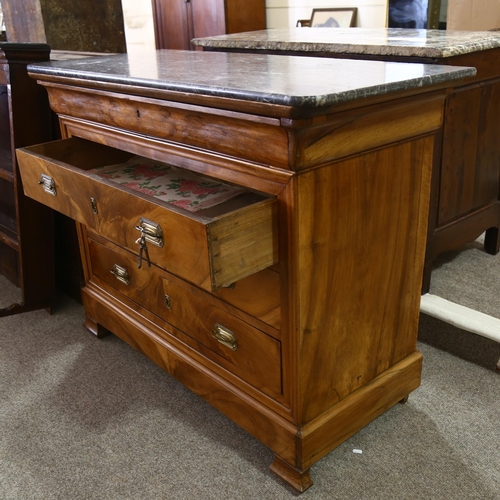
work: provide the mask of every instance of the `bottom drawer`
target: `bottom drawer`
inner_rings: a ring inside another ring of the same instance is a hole
[[[234,316],[221,307],[217,307],[214,303],[203,298],[206,293],[196,294],[183,287],[164,278],[146,266],[137,269],[137,256],[122,249],[114,250],[90,238],[88,240],[92,280],[99,286],[117,291],[158,316],[182,332],[170,332],[178,337],[224,368],[270,396],[277,397],[281,396],[281,342]]]
[[[163,278],[165,296],[169,303],[169,307],[162,316],[171,324],[207,348],[202,351],[208,357],[263,392],[272,396],[281,396],[281,342],[234,316],[198,295],[179,285]]]

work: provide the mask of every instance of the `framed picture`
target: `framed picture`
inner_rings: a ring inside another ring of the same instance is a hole
[[[310,27],[310,19],[301,19],[297,21],[296,26],[297,27]]]
[[[357,8],[326,8],[324,9],[313,9],[313,10],[310,22],[310,27],[338,27],[342,28],[355,27]]]

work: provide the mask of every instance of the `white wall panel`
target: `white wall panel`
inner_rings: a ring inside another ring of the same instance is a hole
[[[448,0],[448,9],[447,30],[464,30],[477,31],[495,29],[500,28],[500,0]]]

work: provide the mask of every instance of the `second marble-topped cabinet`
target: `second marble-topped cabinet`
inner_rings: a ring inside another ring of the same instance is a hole
[[[429,217],[429,230],[423,288],[424,293],[429,290],[433,260],[443,252],[457,249],[486,232],[485,249],[490,254],[498,253],[500,245],[500,143],[498,131],[500,127],[500,34],[496,32],[482,32],[394,29],[353,29],[301,28],[267,30],[193,40],[194,44],[207,50],[246,52],[256,52],[329,58],[344,58],[468,66],[477,67],[477,76],[457,86],[447,98],[442,138],[440,142],[440,161],[433,174],[433,186]]]

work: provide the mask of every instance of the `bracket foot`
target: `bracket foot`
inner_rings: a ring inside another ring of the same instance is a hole
[[[301,471],[286,462],[279,456],[275,455],[273,464],[270,466],[270,470],[290,485],[296,490],[301,493],[308,489],[313,483],[309,473],[309,469]]]

